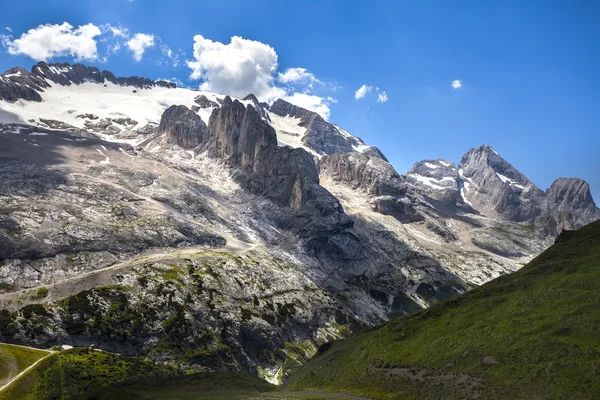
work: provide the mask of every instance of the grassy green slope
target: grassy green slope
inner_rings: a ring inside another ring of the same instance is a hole
[[[419,399],[478,398],[501,399],[597,399],[600,395],[600,220],[577,231],[563,233],[554,245],[517,272],[497,279],[458,297],[437,304],[426,310],[396,319],[382,326],[334,343],[329,349],[320,353],[289,379],[286,390],[324,390],[349,393],[375,398]]]
[[[0,393],[0,400],[35,400],[71,398],[101,388],[115,385],[128,380],[154,377],[159,378],[174,376],[182,372],[173,368],[156,364],[141,357],[130,357],[95,351],[84,348],[78,348],[53,354],[42,361],[31,370],[13,383]]]
[[[8,344],[0,343],[0,386],[2,386],[25,369],[38,360],[49,354],[47,351],[31,349],[23,347]]]

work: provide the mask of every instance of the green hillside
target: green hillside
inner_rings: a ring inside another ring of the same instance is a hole
[[[38,360],[50,354],[50,352],[42,350],[38,350],[4,343],[0,343],[0,388],[7,383],[21,372]]]
[[[577,231],[563,232],[554,245],[517,272],[497,279],[458,297],[438,303],[426,310],[396,319],[378,328],[369,330],[321,349],[318,355],[288,380],[286,390],[323,390],[354,394],[377,399],[441,399],[464,398],[495,399],[598,399],[600,395],[600,220]]]

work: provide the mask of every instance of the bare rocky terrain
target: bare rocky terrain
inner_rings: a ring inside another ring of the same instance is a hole
[[[315,353],[319,345],[398,315],[416,311],[517,269],[550,245],[561,229],[573,229],[600,218],[586,183],[576,179],[559,179],[544,193],[487,145],[468,151],[459,165],[443,160],[420,161],[405,175],[398,174],[380,151],[315,114],[280,100],[270,106],[251,96],[241,99],[183,89],[141,78],[116,78],[112,73],[89,67],[39,63],[32,70],[10,69],[0,81],[0,206],[0,340],[44,347],[56,344],[89,345],[126,354],[144,354],[161,361],[207,370],[246,370],[276,383]],[[94,103],[84,103],[88,93],[96,93]],[[111,108],[114,99],[120,100],[119,112]]]

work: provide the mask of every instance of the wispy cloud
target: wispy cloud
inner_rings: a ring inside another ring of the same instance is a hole
[[[458,89],[462,88],[462,81],[460,80],[454,80],[451,84],[454,89]]]
[[[361,99],[365,97],[372,89],[372,86],[368,86],[365,84],[363,84],[355,93],[355,99]]]
[[[378,97],[377,102],[379,103],[383,103],[388,101],[388,99],[387,95],[385,91],[378,93]]]

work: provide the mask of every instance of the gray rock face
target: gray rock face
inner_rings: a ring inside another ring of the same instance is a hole
[[[588,183],[582,180],[575,178],[560,178],[555,181],[545,193],[544,214],[539,221],[544,225],[547,232],[554,235],[558,235],[563,229],[570,230],[577,229],[596,220],[600,219],[600,209],[597,208],[592,198]]]
[[[176,144],[184,148],[195,148],[202,142],[202,138],[206,131],[206,125],[200,117],[193,111],[182,105],[177,106],[173,105],[166,110],[163,114],[158,128],[159,132],[166,132],[169,142]]]
[[[41,102],[42,98],[38,92],[50,86],[43,80],[20,67],[14,67],[0,75],[0,100],[4,100],[12,102],[22,99],[29,101]]]
[[[406,175],[406,179],[414,184],[422,193],[431,198],[440,202],[450,209],[454,209],[456,202],[460,200],[460,196],[458,188],[459,184],[458,172],[454,163],[439,159],[434,160],[425,160],[415,163]]]
[[[464,200],[476,210],[490,217],[498,216],[512,221],[519,222],[533,223],[541,212],[544,193],[489,146],[485,145],[478,148],[469,150],[463,157],[459,165],[459,174],[462,181],[461,193]]]
[[[270,121],[270,118],[268,113],[269,107],[268,103],[263,102],[259,102],[259,101],[254,94],[250,94],[243,98],[243,100],[252,102],[255,108],[264,120]]]
[[[48,64],[44,62],[39,62],[28,72],[20,67],[14,67],[0,75],[0,99],[13,102],[19,99],[41,102],[42,98],[39,92],[43,92],[44,88],[50,87],[50,82],[65,86],[76,85],[86,82],[93,82],[101,84],[108,82],[124,86],[132,86],[140,89],[156,87],[175,88],[176,84],[164,81],[154,81],[148,78],[136,77],[115,77],[111,71],[101,71],[97,68],[78,64],[71,65],[67,63]]]
[[[289,116],[301,119],[300,126],[305,127],[307,130],[305,135],[302,139],[303,144],[321,154],[332,154],[342,152],[355,152],[354,147],[364,145],[361,140],[348,134],[343,134],[340,129],[325,120],[318,114],[293,105],[281,99],[277,99],[270,108],[270,112],[280,116]]]
[[[255,108],[251,106],[246,107],[241,103],[226,97],[220,109],[213,111],[202,147],[213,155],[241,168],[238,179],[251,192],[265,196],[286,210],[272,216],[280,227],[288,230],[304,239],[308,250],[316,254],[322,253],[337,260],[355,259],[361,256],[361,246],[353,231],[353,221],[346,215],[337,199],[319,185],[318,172],[311,155],[304,150],[278,146],[276,134],[273,128],[266,123]]]
[[[219,107],[219,104],[215,102],[210,100],[204,95],[198,95],[194,100],[194,102],[198,104],[200,108],[204,108]]]
[[[408,223],[423,220],[423,216],[418,212],[415,205],[419,200],[407,196],[408,186],[404,178],[397,173],[391,165],[384,159],[380,158],[380,152],[373,151],[369,153],[339,153],[323,157],[319,162],[321,173],[326,174],[335,180],[349,185],[353,189],[361,189],[365,191],[371,196],[370,203],[372,209],[383,214],[392,216],[402,222]],[[371,158],[368,154],[372,154]]]

